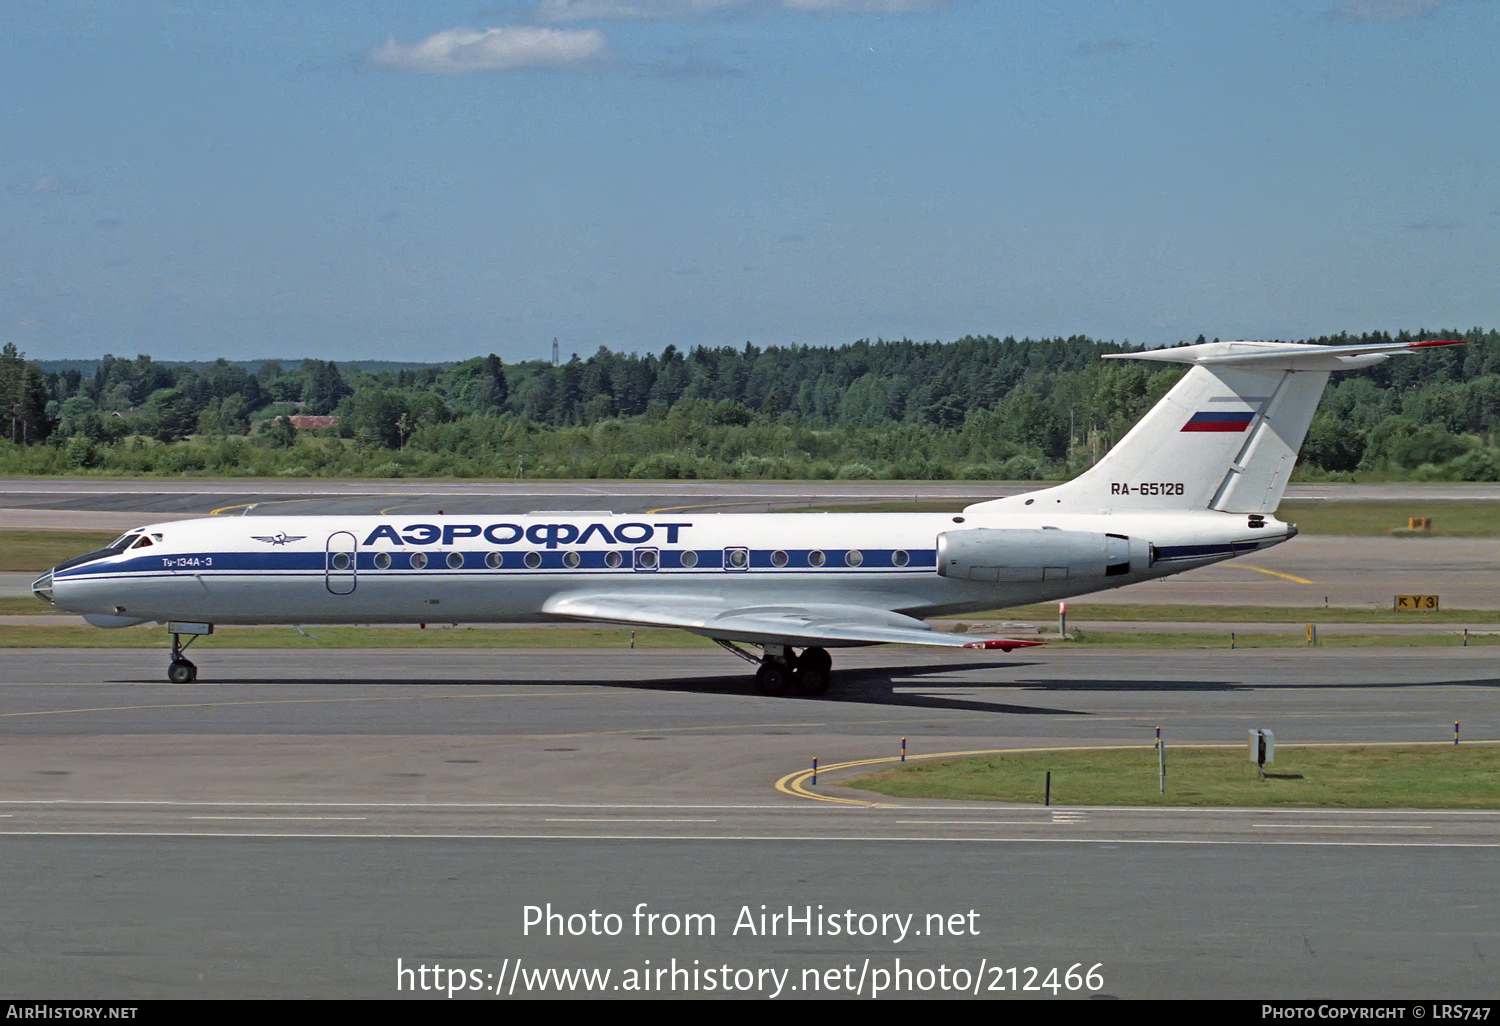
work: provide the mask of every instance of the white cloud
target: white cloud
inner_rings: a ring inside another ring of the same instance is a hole
[[[67,178],[50,175],[46,175],[36,180],[27,191],[35,195],[64,195],[75,196],[88,194],[89,189],[81,183]],[[12,187],[11,192],[18,191]]]
[[[608,56],[607,40],[598,30],[557,29],[533,26],[506,26],[486,29],[455,28],[439,32],[418,43],[407,45],[389,39],[383,46],[369,52],[366,59],[374,64],[421,73],[448,74],[508,70],[533,67],[574,68],[599,62]]]
[[[1403,19],[1431,14],[1447,4],[1450,0],[1342,0],[1332,13],[1344,19],[1364,21]]]
[[[766,14],[778,9],[797,12],[829,14],[902,13],[933,10],[945,6],[950,0],[536,0],[530,16],[533,21],[550,23],[617,18],[665,19],[694,17],[733,11],[744,11],[754,14]]]
[[[621,18],[673,18],[699,16],[748,6],[750,0],[538,0],[532,10],[531,17],[533,21],[553,23],[586,20]]]

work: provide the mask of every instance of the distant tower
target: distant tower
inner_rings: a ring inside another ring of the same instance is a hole
[[[558,340],[555,336],[552,343],[552,364],[554,367],[558,366],[560,362],[559,349],[559,344]]]

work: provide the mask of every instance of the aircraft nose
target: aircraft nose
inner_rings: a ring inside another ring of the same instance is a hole
[[[53,572],[49,570],[33,582],[31,587],[34,595],[38,598],[49,603],[53,603]]]

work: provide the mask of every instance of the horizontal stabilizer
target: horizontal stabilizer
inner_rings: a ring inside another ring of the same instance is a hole
[[[1392,355],[1436,347],[1465,344],[1465,339],[1337,346],[1257,341],[1216,342],[1127,353],[1104,354],[1104,359],[1129,359],[1213,366],[1237,365],[1270,367],[1289,370],[1350,370],[1380,362]]]

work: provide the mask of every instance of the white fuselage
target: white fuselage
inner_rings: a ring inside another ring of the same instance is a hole
[[[966,513],[942,514],[666,514],[543,513],[528,515],[221,517],[154,525],[133,533],[150,542],[52,572],[51,601],[102,626],[174,621],[239,624],[524,622],[554,620],[549,608],[570,595],[606,591],[647,607],[661,603],[713,606],[800,603],[876,607],[919,618],[1054,600],[1170,575],[1285,541],[1293,532],[1273,518],[1206,512],[1084,514]]]

